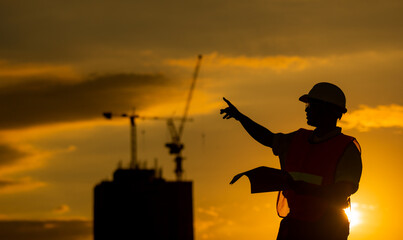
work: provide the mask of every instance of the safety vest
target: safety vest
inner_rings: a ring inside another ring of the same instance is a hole
[[[352,142],[355,138],[340,134],[325,141],[317,143],[313,143],[309,140],[312,135],[313,130],[299,129],[294,135],[285,160],[283,168],[292,176],[295,181],[303,181],[309,184],[320,186],[324,186],[333,184],[338,163],[348,144]],[[279,216],[283,217],[288,216],[292,218],[309,221],[313,221],[319,219],[331,206],[329,202],[321,198],[309,195],[301,195],[292,190],[286,190],[279,193],[277,204],[277,209]]]

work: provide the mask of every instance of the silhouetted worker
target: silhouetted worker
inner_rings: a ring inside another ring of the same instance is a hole
[[[340,88],[330,83],[323,82],[315,85],[308,94],[302,96],[298,99],[306,104],[307,125],[315,127],[314,131],[301,128],[294,132],[286,134],[280,133],[275,134],[252,120],[238,111],[225,97],[224,101],[228,104],[227,108],[221,110],[221,114],[225,114],[223,118],[228,119],[233,118],[239,121],[245,129],[255,140],[264,145],[272,148],[274,155],[279,156],[281,169],[286,171],[291,176],[278,196],[277,210],[280,217],[284,217],[281,222],[277,240],[344,240],[348,238],[349,232],[349,222],[343,209],[349,206],[349,196],[357,191],[362,171],[361,151],[357,141],[353,137],[341,134],[341,128],[337,127],[337,122],[347,110],[345,96]]]

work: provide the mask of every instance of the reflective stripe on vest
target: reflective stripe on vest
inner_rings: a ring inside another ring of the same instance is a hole
[[[294,181],[302,181],[316,185],[322,185],[323,177],[321,176],[316,175],[302,172],[289,172],[289,173],[292,177]]]

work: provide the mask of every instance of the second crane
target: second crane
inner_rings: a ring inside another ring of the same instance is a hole
[[[183,159],[182,152],[184,145],[181,140],[184,129],[185,122],[188,120],[188,113],[192,97],[201,63],[202,55],[199,55],[197,61],[193,76],[186,103],[184,112],[179,125],[178,130],[175,126],[173,119],[168,119],[167,123],[169,131],[170,132],[172,141],[165,144],[169,149],[169,153],[175,156],[175,161],[176,165],[175,172],[177,181],[182,181],[183,177],[183,172],[182,163]]]

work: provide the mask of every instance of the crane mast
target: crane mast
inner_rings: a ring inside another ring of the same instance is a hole
[[[139,165],[138,166],[137,153],[137,131],[136,127],[135,118],[139,116],[134,115],[130,116],[131,130],[131,155],[130,168],[133,169],[137,169]]]
[[[189,109],[193,94],[201,63],[202,55],[199,55],[197,61],[192,80],[187,99],[184,111],[178,130],[176,128],[174,123],[172,119],[168,119],[167,123],[170,134],[171,134],[172,142],[165,144],[169,149],[169,153],[176,156],[174,160],[176,164],[175,172],[177,181],[182,181],[183,175],[182,160],[183,162],[182,151],[185,145],[181,141],[181,139],[184,129],[185,122],[188,120],[188,115]]]

